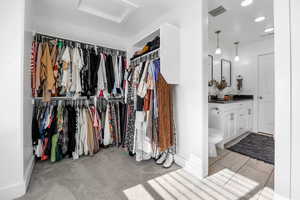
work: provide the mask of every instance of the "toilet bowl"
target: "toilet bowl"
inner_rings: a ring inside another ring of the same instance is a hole
[[[209,128],[209,135],[208,139],[209,143],[209,157],[217,157],[217,152],[216,145],[222,141],[223,139],[223,134],[221,130],[213,128]]]

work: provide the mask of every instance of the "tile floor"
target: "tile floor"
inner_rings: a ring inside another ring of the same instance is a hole
[[[222,170],[204,179],[200,180],[189,174],[184,169],[180,169],[163,175],[150,180],[147,183],[134,186],[123,191],[128,200],[201,200],[273,200],[273,190],[267,187],[260,187],[259,182],[251,179],[225,168]]]
[[[219,157],[209,159],[209,175],[207,178],[200,180],[189,174],[184,169],[180,169],[163,175],[150,180],[147,183],[138,185],[124,190],[124,193],[128,200],[176,200],[174,199],[183,200],[272,200],[274,195],[273,191],[274,183],[274,166],[251,158],[228,150],[222,150],[218,149]]]
[[[218,174],[218,172],[224,172],[224,170],[230,170],[230,175],[227,176],[227,179],[224,179],[223,182],[224,186],[229,188],[238,183],[243,179],[248,180],[255,182],[256,186],[252,191],[247,192],[245,199],[254,199],[254,195],[259,195],[267,187],[271,192],[274,188],[274,166],[270,164],[260,161],[251,158],[228,150],[222,150],[218,149],[219,155],[218,157],[209,159],[209,175],[212,176],[215,174]]]

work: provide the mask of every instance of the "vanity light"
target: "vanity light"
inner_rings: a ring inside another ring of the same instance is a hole
[[[252,4],[253,2],[253,0],[243,0],[241,3],[242,8],[243,7],[246,7]]]
[[[234,50],[236,50],[236,54],[234,59],[237,63],[240,59],[238,53],[239,42],[235,42],[234,44],[236,49]]]
[[[223,52],[222,51],[219,45],[219,34],[222,32],[219,30],[214,33],[217,34],[217,47],[215,53],[215,54],[219,55]]]
[[[270,33],[274,31],[274,28],[272,27],[268,27],[270,28],[267,28],[263,31],[266,33]]]
[[[257,22],[261,22],[265,20],[267,18],[264,16],[260,16],[262,17],[258,17],[253,21]]]

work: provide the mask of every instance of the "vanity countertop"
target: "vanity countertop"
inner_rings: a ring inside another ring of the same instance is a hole
[[[229,104],[242,102],[249,101],[253,101],[253,99],[242,99],[240,100],[227,100],[229,101],[221,100],[212,100],[207,103],[214,104]]]
[[[247,101],[253,101],[254,97],[253,95],[232,95],[232,100],[227,100],[227,101],[223,99],[213,99],[209,101],[209,103],[214,104],[229,104],[242,102]]]

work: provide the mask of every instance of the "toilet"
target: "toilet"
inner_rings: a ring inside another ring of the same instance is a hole
[[[213,128],[209,128],[209,135],[208,139],[209,145],[209,157],[217,157],[217,152],[216,145],[222,141],[223,139],[223,135],[221,130]]]

